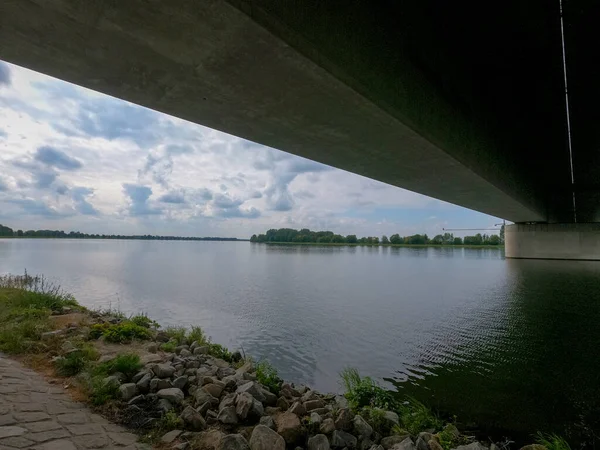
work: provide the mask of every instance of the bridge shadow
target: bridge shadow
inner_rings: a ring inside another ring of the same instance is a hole
[[[510,288],[490,293],[499,296],[488,309],[474,317],[467,314],[459,321],[441,329],[434,337],[419,349],[419,362],[398,373],[397,377],[387,380],[395,385],[400,393],[413,396],[440,411],[458,416],[459,421],[474,427],[483,434],[507,436],[531,442],[531,434],[539,430],[563,434],[574,444],[592,445],[600,432],[600,360],[597,356],[600,346],[600,263],[578,262],[507,260]]]

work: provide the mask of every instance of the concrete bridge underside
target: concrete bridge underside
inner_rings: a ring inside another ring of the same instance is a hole
[[[0,59],[200,124],[381,181],[516,222],[559,223],[600,222],[600,135],[596,132],[600,101],[598,52],[600,4],[591,0],[564,0],[565,35],[572,130],[572,159],[567,140],[559,1],[531,0],[486,4],[432,0],[327,1],[285,0],[130,0],[126,1],[46,0],[9,0],[0,2]]]

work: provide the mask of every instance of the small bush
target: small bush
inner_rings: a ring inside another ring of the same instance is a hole
[[[2,328],[0,331],[0,350],[9,354],[20,354],[30,351],[34,346],[35,342],[39,341],[43,332],[50,331],[52,327],[47,317],[42,319],[25,319],[1,324]]]
[[[348,368],[341,373],[342,381],[346,390],[345,397],[348,399],[350,407],[356,412],[365,407],[375,407],[389,410],[393,410],[397,409],[397,401],[391,393],[380,386],[373,380],[369,377],[361,377],[359,373],[356,369]]]
[[[161,345],[160,344],[160,349],[166,352],[173,353],[176,351],[177,343],[173,341],[170,341]]]
[[[538,432],[536,438],[537,443],[544,446],[548,450],[571,450],[571,448],[567,441],[562,437],[555,434],[549,434]]]
[[[408,398],[408,401],[404,404],[400,405],[397,412],[399,413],[400,419],[406,431],[413,435],[417,435],[418,433],[427,429],[440,429],[443,423],[437,416],[433,414],[431,410],[422,403],[413,398]]]
[[[182,345],[187,343],[187,331],[185,327],[168,327],[163,331],[170,337],[168,338],[174,339],[177,343],[177,345]]]
[[[183,421],[175,412],[171,410],[166,413],[161,419],[159,425],[161,431],[166,432],[183,427]]]
[[[96,376],[91,379],[88,393],[90,401],[93,405],[98,406],[105,404],[107,401],[118,398],[119,392],[119,385],[116,383],[105,383],[103,376]]]
[[[128,378],[137,373],[143,367],[138,354],[121,354],[109,361],[99,364],[91,370],[92,375],[105,377],[116,372],[122,373]]]
[[[149,318],[147,315],[143,314],[139,314],[134,316],[130,317],[129,321],[138,326],[145,328],[156,328],[160,325],[157,322]]]
[[[81,372],[91,361],[95,361],[99,355],[96,349],[92,346],[88,344],[84,344],[75,351],[68,354],[64,357],[56,360],[55,365],[58,374],[62,376],[74,376]]]
[[[98,339],[110,328],[111,324],[107,323],[101,323],[97,324],[93,324],[90,328],[90,332],[89,337],[92,339]]]
[[[206,345],[209,341],[206,336],[204,332],[200,327],[195,326],[191,328],[191,329],[186,339],[188,345],[191,345],[195,340],[200,345]]]
[[[276,369],[272,366],[267,361],[263,360],[258,363],[256,367],[256,371],[257,381],[268,388],[273,394],[279,395],[281,384],[283,380],[279,377]]]
[[[213,343],[208,343],[209,348],[208,352],[211,356],[222,359],[228,362],[232,362],[232,353],[225,347],[219,344]]]
[[[385,411],[379,408],[365,407],[361,410],[361,414],[366,421],[372,426],[375,431],[383,435],[387,435],[391,428],[388,421],[385,418]]]
[[[130,322],[122,322],[122,323],[110,326],[103,334],[104,338],[107,342],[120,343],[129,342],[134,339],[145,340],[150,339],[151,335],[148,329]]]

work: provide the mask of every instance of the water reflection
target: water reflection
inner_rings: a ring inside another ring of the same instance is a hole
[[[427,402],[444,411],[455,413],[464,421],[475,420],[488,432],[521,435],[537,430],[557,432],[569,437],[573,443],[594,444],[594,433],[600,433],[600,362],[596,356],[600,343],[600,264],[592,262],[571,262],[507,260],[506,288],[486,293],[487,308],[442,328],[421,350],[419,362],[401,371],[393,381],[399,390]]]

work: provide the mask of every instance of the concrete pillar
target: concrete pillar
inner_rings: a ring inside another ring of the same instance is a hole
[[[600,260],[600,223],[572,224],[518,224],[505,226],[505,257],[510,258],[539,259],[588,260]]]

